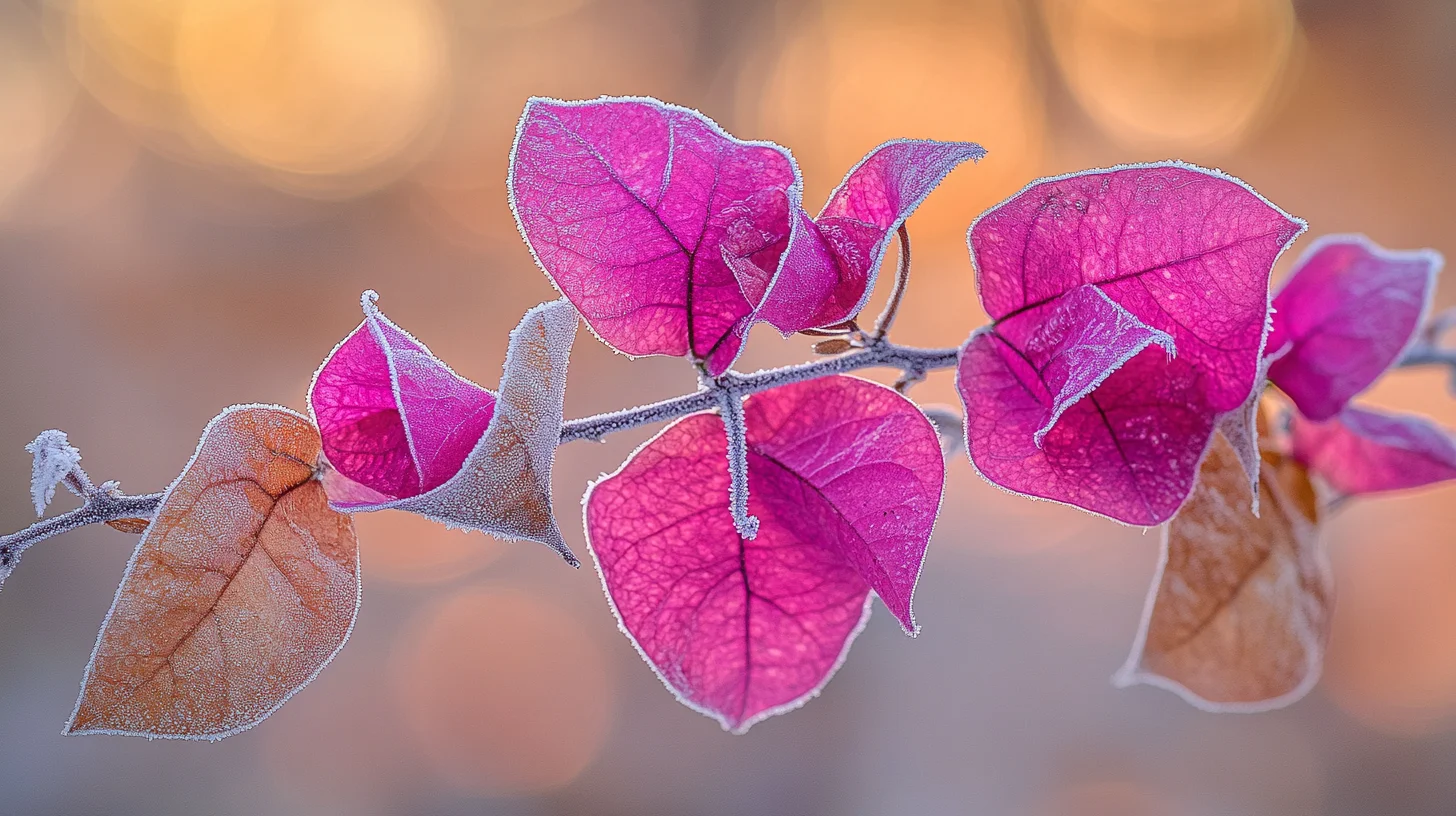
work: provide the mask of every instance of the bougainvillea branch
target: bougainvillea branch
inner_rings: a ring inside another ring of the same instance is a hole
[[[805,211],[799,168],[786,147],[734,137],[699,112],[653,100],[625,97],[569,102],[532,98],[520,121],[508,175],[509,202],[533,258],[564,297],[529,309],[511,334],[499,378],[469,380],[382,312],[372,290],[361,297],[363,320],[324,358],[307,393],[308,415],[268,404],[227,407],[206,427],[193,457],[165,493],[131,497],[90,479],[63,432],[46,430],[33,443],[31,500],[40,516],[62,485],[83,504],[0,540],[0,582],[33,543],[96,521],[141,536],[99,636],[67,732],[215,740],[254,726],[315,677],[346,642],[361,602],[354,514],[394,509],[504,539],[539,542],[577,568],[553,506],[552,470],[559,445],[670,421],[582,499],[585,540],[622,632],[678,700],[736,732],[800,705],[824,689],[877,605],[913,637],[919,630],[912,604],[946,486],[946,459],[962,445],[976,471],[997,486],[1137,526],[1164,525],[1163,552],[1133,652],[1118,683],[1160,685],[1211,711],[1255,711],[1292,704],[1318,680],[1331,619],[1333,582],[1319,535],[1333,501],[1456,480],[1456,437],[1427,418],[1360,407],[1356,399],[1395,366],[1456,365],[1444,335],[1456,325],[1456,311],[1427,318],[1442,258],[1435,250],[1387,250],[1361,235],[1328,235],[1309,246],[1272,299],[1271,271],[1307,226],[1233,176],[1177,161],[1127,165],[1038,180],[972,221],[967,237],[981,306],[991,319],[958,348],[909,348],[888,339],[911,276],[907,218],[949,173],[986,155],[975,143],[900,139],[879,145],[849,171],[816,217]],[[565,422],[566,371],[580,322],[620,353],[683,357],[699,378],[694,394]],[[732,368],[756,324],[817,338],[814,361],[746,374]],[[961,410],[915,404],[905,392],[932,371],[954,369]],[[898,237],[900,257],[885,309],[870,329],[860,323],[889,244]],[[899,373],[892,388],[849,374],[873,367]]]

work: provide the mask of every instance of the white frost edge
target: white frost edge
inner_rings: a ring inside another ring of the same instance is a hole
[[[803,181],[798,163],[788,148],[768,140],[744,140],[730,134],[714,120],[696,109],[665,102],[649,96],[618,96],[602,95],[593,99],[567,100],[543,96],[529,96],[518,121],[510,152],[506,182],[508,204],[518,231],[536,264],[559,295],[566,300],[570,299],[544,265],[524,228],[515,193],[518,151],[532,111],[537,105],[544,104],[566,107],[583,107],[615,103],[636,103],[695,117],[716,134],[739,146],[767,148],[781,153],[789,163],[794,180],[785,192],[789,199],[791,217],[795,206],[802,207]],[[730,370],[741,354],[748,330],[755,322],[759,307],[751,304],[750,312],[742,320],[743,331],[739,333],[734,326],[727,329],[729,334],[740,333],[739,348],[725,366],[724,371]],[[648,356],[673,356],[659,353],[631,354],[620,350],[602,336],[583,314],[580,320],[601,343],[617,353],[633,360]],[[786,248],[772,277],[766,287],[762,301],[766,301],[781,273],[788,254]],[[693,362],[693,338],[688,336],[686,359]],[[670,175],[673,164],[673,154],[669,151],[665,175]],[[797,219],[791,218],[790,242],[797,230]],[[703,365],[710,365],[706,358]]]
[[[72,725],[84,700],[86,687],[94,672],[94,666],[102,641],[141,551],[155,527],[149,524],[130,557],[110,607],[103,621],[90,657],[84,671],[77,700],[69,719],[61,732],[62,736],[76,736],[97,734],[144,737],[148,740],[160,739],[215,742],[251,729],[268,718],[317,677],[345,646],[354,629],[362,600],[362,571],[357,544],[355,548],[355,575],[356,593],[354,609],[348,626],[338,645],[305,680],[290,690],[273,706],[253,720],[225,731],[208,734],[172,734],[104,728],[73,730]],[[218,422],[235,412],[256,409],[277,410],[308,422],[310,418],[285,406],[251,403],[229,406],[208,422],[194,452],[179,475],[164,492],[158,506],[158,512],[165,508],[174,491],[193,466],[209,434]]]
[[[969,432],[971,423],[968,418],[964,424],[962,443],[973,471],[986,483],[1005,493],[1022,498],[1072,508],[1090,515],[1108,520],[1124,526],[1145,531],[1166,522],[1144,524],[1131,522],[1070,502],[1050,497],[1021,492],[1002,485],[992,479],[981,470],[971,452]],[[962,345],[955,370],[954,387],[967,416],[971,409],[966,405],[962,383],[962,370],[966,351],[980,335],[992,333],[994,325],[987,325],[973,331],[969,338]],[[1195,467],[1195,475],[1211,449],[1214,435],[1211,431]],[[1190,481],[1188,489],[1180,499],[1178,505],[1181,509],[1196,486],[1197,480],[1196,476]]]
[[[1437,286],[1437,279],[1444,267],[1444,255],[1433,247],[1414,250],[1399,250],[1387,249],[1362,233],[1331,233],[1319,236],[1308,245],[1296,260],[1290,273],[1280,285],[1278,293],[1271,291],[1271,301],[1289,285],[1318,253],[1331,245],[1354,244],[1379,260],[1399,263],[1424,262],[1427,266],[1427,278],[1423,294],[1423,302],[1413,329],[1391,364],[1391,368],[1420,342],[1421,329],[1428,320],[1432,309]],[[1364,388],[1354,394],[1346,401],[1347,406],[1356,397],[1367,392],[1390,368]],[[1293,347],[1292,343],[1285,349],[1280,350],[1275,360]]]
[[[1216,168],[1211,169],[1179,160],[1164,160],[1155,162],[1119,164],[1104,168],[1096,168],[1040,178],[1032,181],[1019,190],[983,212],[973,220],[966,233],[966,241],[975,275],[976,290],[979,301],[984,305],[983,281],[972,238],[976,228],[982,220],[1038,185],[1082,176],[1108,174],[1131,170],[1144,170],[1162,168],[1175,168],[1190,171],[1237,184],[1265,205],[1296,226],[1296,230],[1284,244],[1270,263],[1269,276],[1282,257],[1308,229],[1308,221],[1289,213],[1261,194],[1244,180]],[[1274,295],[1272,287],[1266,287],[1266,303],[1264,324],[1256,355],[1256,361],[1263,358],[1271,325],[1269,317]]]
[[[593,545],[587,513],[591,496],[600,484],[621,474],[641,452],[681,423],[693,417],[713,413],[708,411],[678,418],[636,447],[616,470],[589,483],[581,500],[584,537],[602,588],[619,630],[628,638],[636,652],[679,703],[694,711],[717,721],[724,730],[736,735],[744,735],[754,725],[769,718],[795,710],[820,695],[846,661],[854,642],[867,626],[878,594],[869,587],[860,620],[848,635],[838,657],[820,682],[799,697],[745,719],[737,728],[733,727],[726,716],[690,700],[677,690],[655,664],[626,625],[609,589],[602,565]],[[941,491],[927,539],[926,554],[921,560],[909,598],[913,631],[902,626],[902,631],[913,637],[918,636],[920,629],[914,618],[913,605],[938,520],[945,489],[945,467],[942,463]],[[867,379],[840,374],[836,375],[865,382],[890,391],[895,390]],[[930,420],[916,407],[915,412],[921,416],[935,435],[938,448],[939,436]],[[895,391],[897,397],[910,401]]]
[[[1092,382],[1058,407],[1056,398],[1053,399],[1054,410],[1051,417],[1033,435],[1033,440],[1036,447],[1040,450],[1045,437],[1056,424],[1064,412],[1079,402],[1097,388],[1131,359],[1149,347],[1155,344],[1163,348],[1169,360],[1175,358],[1177,353],[1174,339],[1167,333],[1149,326],[1110,298],[1100,287],[1085,283],[1118,312],[1149,331],[1149,336],[1127,352],[1122,355]]]
[[[1106,174],[1128,170],[1170,167],[1188,170],[1235,183],[1295,225],[1297,229],[1276,255],[1270,266],[1270,274],[1279,260],[1308,228],[1308,221],[1289,213],[1259,193],[1245,181],[1218,169],[1211,169],[1178,160],[1166,160],[1156,162],[1120,164],[1104,168],[1096,168],[1035,179],[1016,192],[984,211],[973,220],[966,233],[966,242],[972,264],[978,299],[983,305],[982,278],[972,239],[976,226],[986,217],[1038,185],[1086,175]],[[993,481],[980,470],[970,453],[969,420],[965,424],[964,444],[973,469],[984,481],[1009,494],[1074,508],[1125,526],[1146,530],[1150,525],[1134,524],[1061,500],[1014,491]],[[955,378],[955,388],[964,408],[965,399],[961,387],[961,365],[965,352],[977,336],[994,328],[995,320],[990,324],[974,330],[961,347]],[[1264,326],[1256,358],[1262,360],[1271,326],[1270,315],[1274,295],[1272,287],[1267,290]],[[1210,449],[1213,437],[1211,432],[1208,440],[1196,466],[1200,468]],[[1180,507],[1191,494],[1196,481],[1196,476],[1179,502]]]
[[[988,150],[978,143],[927,139],[898,138],[883,142],[864,155],[844,176],[838,185],[830,192],[820,213],[813,218],[817,222],[823,215],[824,210],[847,185],[856,172],[865,164],[884,149],[901,144],[925,145],[923,144],[946,145],[974,148],[973,154],[956,161],[941,177],[939,181],[902,209],[901,213],[886,230],[884,235],[876,245],[864,292],[859,301],[844,317],[830,323],[839,322],[858,314],[866,307],[876,285],[880,268],[890,245],[899,229],[928,197],[935,192],[946,178],[968,160],[977,165],[988,154]],[[771,287],[763,300],[768,299]]]
[[[1194,708],[1210,713],[1251,714],[1261,713],[1288,707],[1308,694],[1318,682],[1322,674],[1325,644],[1318,644],[1318,649],[1312,648],[1309,642],[1303,643],[1307,659],[1306,676],[1294,689],[1282,695],[1262,701],[1247,703],[1220,703],[1207,700],[1177,681],[1152,672],[1142,670],[1142,657],[1169,555],[1170,523],[1161,525],[1159,558],[1151,584],[1145,600],[1140,622],[1128,658],[1112,677],[1111,682],[1115,688],[1123,689],[1142,684],[1173,692]],[[1321,568],[1327,572],[1329,568],[1326,556],[1320,555]],[[1271,482],[1271,488],[1278,491],[1278,486]],[[1322,546],[1317,538],[1314,546]]]
[[[387,510],[401,510],[414,513],[444,525],[448,528],[468,532],[480,532],[504,541],[531,541],[542,544],[561,555],[571,566],[580,567],[579,561],[562,539],[562,550],[549,543],[519,536],[510,536],[500,533],[486,531],[455,520],[417,509],[413,505],[424,502],[431,497],[445,492],[459,481],[468,477],[467,469],[462,466],[451,478],[432,489],[414,496],[393,499],[384,502],[339,506],[330,501],[330,508],[340,513],[349,514]],[[515,354],[515,339],[517,334],[533,315],[557,308],[570,308],[573,314],[580,315],[565,297],[559,299],[538,304],[525,312],[516,327],[511,331],[503,369],[502,384],[510,371]],[[478,451],[487,445],[494,422],[492,420],[465,458],[466,463],[471,462]],[[457,374],[441,361],[435,358],[449,373],[466,382],[473,383]],[[554,471],[555,452],[558,446],[553,446],[551,457]],[[319,373],[332,357],[332,353],[319,368]],[[312,385],[309,396],[310,410],[312,414]],[[498,392],[486,391],[498,397]],[[412,339],[416,339],[407,332],[403,332]],[[436,356],[426,348],[431,357]],[[563,370],[562,374],[563,380],[567,373]],[[393,380],[393,370],[391,362],[391,376]],[[338,346],[348,341],[347,337]],[[316,371],[315,382],[318,376]]]

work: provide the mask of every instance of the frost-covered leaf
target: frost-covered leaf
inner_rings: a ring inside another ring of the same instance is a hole
[[[754,318],[770,323],[787,335],[807,328],[829,326],[855,316],[865,306],[887,248],[898,229],[947,174],[967,160],[977,161],[986,154],[979,144],[922,140],[896,140],[877,147],[848,173],[817,218],[812,219],[801,209],[794,210],[795,229],[776,280],[773,268],[754,264],[752,253],[778,239],[761,224],[732,234],[723,249],[750,299],[756,302],[770,289]]]
[[[1328,634],[1333,590],[1329,567],[1317,533],[1318,504],[1307,474],[1301,465],[1272,453],[1264,463],[1260,486],[1266,498],[1261,516],[1250,513],[1250,490],[1238,455],[1228,440],[1216,435],[1191,497],[1165,529],[1161,561],[1132,653],[1116,680],[1119,685],[1146,683],[1173,690],[1196,707],[1218,711],[1249,711],[1283,707],[1302,697],[1319,677]]]
[[[1016,492],[1066,502],[1135,525],[1167,521],[1190,490],[1217,415],[1244,405],[1256,383],[1266,324],[1269,272],[1280,254],[1303,229],[1303,222],[1284,213],[1235,178],[1177,162],[1091,171],[1039,181],[978,218],[968,235],[984,308],[996,323],[969,340],[960,367],[960,391],[968,407],[968,448],[978,469],[993,482]],[[1037,447],[1036,434],[1044,426],[1030,417],[1054,402],[1036,364],[1025,357],[1026,344],[1058,310],[1061,298],[1083,286],[1092,286],[1150,330],[1170,335],[1178,355],[1170,361],[1157,350],[1143,350],[1068,409]]]
[[[798,170],[788,152],[775,144],[736,140],[700,113],[647,98],[604,98],[580,103],[534,98],[527,102],[512,153],[508,187],[519,227],[544,271],[603,341],[629,355],[665,354],[702,360],[714,376],[730,368],[743,341],[736,329],[754,309],[725,260],[722,245],[732,225],[759,223],[766,233],[788,238],[788,213],[800,207],[801,187]],[[755,257],[762,267],[776,273],[784,245],[757,247]]]
[[[1402,354],[1410,344],[1427,311],[1443,257],[1433,250],[1388,251],[1362,235],[1324,236],[1301,256],[1291,277],[1273,300],[1275,310],[1268,346],[1269,352],[1285,352],[1270,368],[1270,378],[1286,393],[1305,416],[1316,421],[1334,417],[1351,399],[1374,383]]]
[[[357,544],[350,518],[330,509],[313,467],[320,451],[319,435],[309,420],[282,407],[237,405],[208,424],[192,460],[164,495],[155,519],[137,546],[98,638],[67,733],[113,733],[159,737],[218,739],[255,726],[311,680],[346,642],[360,602]]]
[[[324,476],[332,506],[347,512],[398,509],[417,513],[453,526],[480,530],[500,537],[533,540],[552,547],[574,566],[578,563],[562,538],[551,508],[550,475],[561,428],[566,372],[577,323],[577,312],[563,299],[530,309],[512,333],[499,394],[493,394],[454,373],[422,344],[384,317],[376,308],[372,291],[364,297],[365,321],[322,363],[308,400],[321,432],[327,465]]]
[[[1325,422],[1317,422],[1296,416],[1291,422],[1292,455],[1341,494],[1356,495],[1420,487],[1456,478],[1456,442],[1448,432],[1422,416],[1388,413],[1347,406],[1338,416]]]
[[[44,431],[24,447],[33,457],[31,496],[38,517],[43,516],[46,508],[54,498],[55,489],[80,464],[81,456],[78,450],[70,445],[64,432],[55,429]]]
[[[970,457],[980,473],[993,482],[1025,494],[1067,502],[1127,523],[1151,525],[1170,517],[1187,494],[1188,486],[1213,422],[1210,410],[1186,400],[1198,397],[1187,369],[1173,367],[1168,359],[1173,346],[1167,334],[1149,328],[1092,286],[1083,286],[1038,308],[1036,318],[976,332],[963,352],[957,374],[958,389],[966,407],[966,441]]]
[[[1244,403],[1233,410],[1224,412],[1217,417],[1216,429],[1225,436],[1236,454],[1250,486],[1252,511],[1255,516],[1260,515],[1260,497],[1258,486],[1262,465],[1260,440],[1265,434],[1267,420],[1262,410],[1262,397],[1267,384],[1268,367],[1279,355],[1266,356],[1261,363],[1255,386]]]
[[[851,377],[838,376],[785,386],[747,399],[750,509],[761,522],[756,539],[740,539],[730,514],[724,425],[715,414],[697,414],[676,422],[638,450],[619,471],[596,484],[586,498],[586,528],[605,588],[622,627],[651,666],[682,701],[739,733],[765,717],[794,708],[818,693],[837,668],[867,617],[870,590],[880,596],[908,633],[916,631],[910,604],[943,489],[944,465],[935,429],[915,406],[891,389]]]

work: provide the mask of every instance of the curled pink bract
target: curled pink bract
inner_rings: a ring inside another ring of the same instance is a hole
[[[889,388],[851,377],[838,376],[781,387],[746,400],[750,510],[762,522],[756,539],[744,540],[736,533],[729,507],[726,440],[721,419],[714,414],[695,414],[670,426],[638,450],[618,471],[594,485],[585,502],[586,529],[607,593],[621,625],[647,661],[684,703],[717,719],[726,729],[741,732],[763,718],[796,707],[819,692],[841,662],[867,616],[869,591],[877,593],[908,632],[916,631],[910,603],[942,495],[944,468],[938,435],[915,405]]]
[[[1301,256],[1291,276],[1273,300],[1275,310],[1268,345],[1269,352],[1286,352],[1270,366],[1270,379],[1289,395],[1301,412],[1312,420],[1326,420],[1338,414],[1348,401],[1374,383],[1405,352],[1423,319],[1443,260],[1434,250],[1388,251],[1361,235],[1323,236]]]
[[[1018,493],[1072,504],[1129,524],[1150,525],[1168,521],[1189,493],[1218,415],[1244,405],[1257,383],[1268,308],[1268,281],[1273,264],[1305,226],[1234,178],[1182,163],[1159,163],[1085,172],[1036,182],[978,218],[968,233],[982,304],[996,323],[969,339],[958,370],[958,387],[967,409],[967,449],[976,468],[992,482]],[[1116,311],[1076,292],[1085,286],[1096,290]],[[1146,346],[1149,341],[1176,349],[1176,358]]]
[[[1293,456],[1342,495],[1355,495],[1420,487],[1456,478],[1456,442],[1448,432],[1421,416],[1378,412],[1349,405],[1333,419],[1319,423],[1295,415],[1290,429]]]
[[[817,218],[812,219],[800,208],[794,214],[796,220],[779,275],[755,316],[770,323],[786,335],[803,329],[836,324],[856,315],[866,303],[885,253],[898,228],[951,171],[967,160],[978,161],[987,152],[978,144],[921,140],[896,140],[877,147],[848,173]],[[727,248],[744,254],[767,243],[767,236],[755,231],[756,240],[743,240]],[[734,266],[751,279],[766,280],[770,275],[752,262]],[[762,285],[754,286],[759,292],[768,288]]]
[[[700,113],[647,98],[603,98],[582,103],[533,98],[526,104],[512,152],[508,183],[512,207],[521,231],[543,270],[605,343],[629,355],[671,354],[703,361],[713,376],[727,370],[739,354],[743,319],[754,310],[724,258],[723,241],[735,223],[778,219],[764,231],[787,237],[789,211],[798,207],[801,187],[797,168],[788,152],[775,144],[736,140]],[[774,276],[784,244],[756,248],[753,258]]]
[[[454,373],[427,348],[381,314],[371,290],[362,298],[366,318],[321,365],[309,394],[309,405],[322,437],[323,480],[332,507],[346,512],[397,509],[415,512],[450,525],[548,544],[573,565],[578,563],[563,540],[551,510],[550,475],[561,430],[566,370],[578,315],[565,299],[543,304],[527,312],[511,336],[499,393],[493,394]]]

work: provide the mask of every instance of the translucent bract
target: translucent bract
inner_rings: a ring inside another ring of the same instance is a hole
[[[908,633],[916,631],[910,604],[942,493],[944,469],[938,436],[920,410],[891,389],[851,377],[838,376],[785,386],[746,400],[750,510],[762,522],[756,538],[746,541],[737,534],[729,508],[725,433],[719,416],[695,414],[672,425],[638,450],[619,471],[594,485],[585,502],[587,534],[619,623],[657,673],[684,703],[719,720],[727,730],[742,731],[765,717],[796,707],[817,693],[839,665],[868,614],[869,592],[878,594]]]

